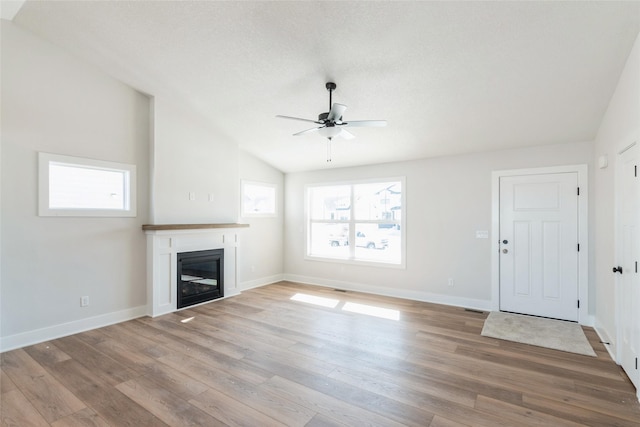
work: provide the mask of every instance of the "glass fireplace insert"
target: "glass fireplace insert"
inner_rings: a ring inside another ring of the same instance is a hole
[[[177,253],[177,309],[182,308],[223,297],[224,295],[224,249],[213,249],[200,251]]]

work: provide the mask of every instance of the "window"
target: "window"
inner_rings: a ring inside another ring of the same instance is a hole
[[[82,216],[105,217],[136,217],[136,166],[132,165],[44,153],[39,153],[39,216]]]
[[[243,217],[272,217],[276,215],[276,185],[271,184],[247,181],[242,181],[242,205],[241,209]]]
[[[313,259],[328,259],[352,262],[380,263],[397,266],[404,266],[403,198],[404,177],[395,179],[325,185],[326,184],[312,185],[306,187],[307,212],[307,257]]]

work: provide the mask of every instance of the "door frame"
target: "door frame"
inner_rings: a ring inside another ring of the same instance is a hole
[[[586,164],[518,169],[492,171],[492,215],[491,248],[491,308],[495,311],[500,311],[500,259],[499,255],[500,209],[500,177],[547,174],[560,173],[577,173],[578,185],[580,189],[580,195],[578,199],[578,237],[580,248],[578,255],[578,296],[580,303],[578,310],[578,323],[587,326],[593,326],[594,321],[593,316],[589,315],[589,265],[588,204],[588,166]]]

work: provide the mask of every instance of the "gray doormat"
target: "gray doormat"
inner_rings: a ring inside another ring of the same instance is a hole
[[[587,339],[580,325],[572,322],[499,312],[491,312],[485,321],[481,335],[511,341],[580,354],[596,357],[596,354]]]

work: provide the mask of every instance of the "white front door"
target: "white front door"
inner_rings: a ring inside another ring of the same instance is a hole
[[[617,260],[619,264],[613,268],[617,276],[619,313],[618,342],[619,362],[637,389],[640,389],[640,376],[638,369],[638,359],[640,355],[640,281],[638,272],[639,246],[640,185],[638,176],[638,159],[640,150],[636,144],[619,154],[616,195],[617,205]]]
[[[499,200],[499,241],[499,263],[500,310],[574,321],[578,319],[578,174],[574,172],[532,175],[508,176],[500,177]]]

